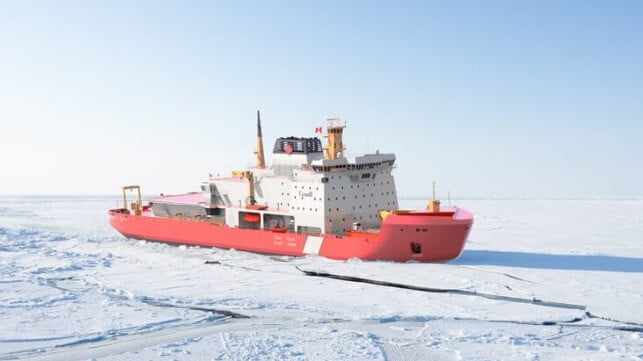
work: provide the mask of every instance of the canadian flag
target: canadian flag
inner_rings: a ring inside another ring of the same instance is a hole
[[[315,133],[320,133],[320,135],[323,131],[323,128],[321,127],[316,127],[315,129]]]

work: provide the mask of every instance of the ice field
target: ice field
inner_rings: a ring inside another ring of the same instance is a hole
[[[51,360],[95,359],[100,360],[444,360],[643,360],[643,199],[523,200],[461,200],[451,202],[475,213],[474,226],[462,256],[448,264],[432,264],[349,261],[342,262],[316,257],[295,258],[252,254],[240,251],[173,246],[126,239],[108,226],[107,209],[115,207],[118,197],[35,197],[1,196],[0,207],[0,360],[22,359]],[[306,275],[301,270],[349,277],[353,280]],[[401,207],[423,207],[424,201],[402,200]],[[354,281],[377,280],[380,284]]]

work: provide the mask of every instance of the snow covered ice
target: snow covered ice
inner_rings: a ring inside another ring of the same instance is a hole
[[[334,261],[318,257],[290,258],[227,250],[172,246],[126,239],[108,227],[106,210],[115,206],[116,197],[0,197],[0,359],[72,360],[77,359],[118,360],[143,359],[176,360],[448,360],[543,359],[643,360],[643,199],[530,200],[461,200],[456,203],[474,212],[475,223],[464,252],[458,260],[446,264]],[[462,292],[429,292],[305,275],[297,268],[420,287],[457,290]],[[423,201],[402,201],[401,207],[423,207]],[[498,299],[479,297],[472,293],[502,296]],[[582,305],[583,309],[563,305]]]

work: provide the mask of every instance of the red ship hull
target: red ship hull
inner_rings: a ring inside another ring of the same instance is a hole
[[[472,214],[460,208],[445,212],[435,213],[420,211],[389,215],[384,221],[378,233],[350,231],[345,235],[322,234],[318,236],[294,233],[284,233],[283,229],[266,230],[246,229],[217,224],[204,220],[153,216],[150,210],[145,210],[138,216],[121,209],[109,210],[110,222],[115,229],[126,237],[168,243],[241,250],[262,253],[295,256],[304,256],[308,254],[315,254],[332,259],[344,260],[354,258],[369,260],[436,262],[453,260],[461,254],[473,222]]]

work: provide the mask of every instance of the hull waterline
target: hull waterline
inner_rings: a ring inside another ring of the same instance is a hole
[[[464,209],[456,209],[452,216],[432,215],[426,212],[418,212],[414,214],[392,214],[387,217],[378,233],[349,231],[344,235],[310,235],[286,232],[280,229],[267,230],[245,229],[212,223],[206,220],[180,218],[156,217],[146,210],[137,216],[119,209],[109,211],[110,224],[125,237],[166,243],[241,250],[260,253],[294,256],[302,256],[313,254],[332,259],[343,260],[354,258],[369,260],[432,262],[442,262],[455,259],[461,254],[472,225],[473,216]]]

